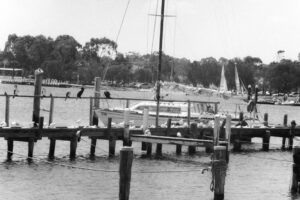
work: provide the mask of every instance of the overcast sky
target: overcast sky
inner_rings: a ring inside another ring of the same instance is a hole
[[[167,18],[165,22],[164,49],[170,56],[185,57],[192,60],[199,60],[205,57],[212,56],[216,58],[222,57],[231,58],[236,57],[255,56],[259,57],[266,63],[276,60],[276,54],[278,50],[284,50],[286,58],[296,60],[300,51],[300,0],[166,0],[166,14],[177,16]],[[68,34],[72,36],[82,45],[93,37],[107,37],[115,41],[128,0],[0,0],[0,49],[3,50],[8,35],[14,33],[20,36],[29,34],[35,36],[41,34],[55,38],[59,35]],[[156,23],[155,35],[152,48],[152,38],[155,18],[149,14],[155,14],[157,0],[131,0],[128,9],[118,40],[118,51],[124,53],[131,51],[142,53],[149,53],[158,49],[158,31],[159,19]],[[161,0],[158,0],[160,6]]]

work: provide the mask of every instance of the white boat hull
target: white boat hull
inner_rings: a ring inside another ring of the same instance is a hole
[[[98,117],[105,126],[108,122],[108,118],[112,118],[112,122],[118,124],[124,122],[124,112],[120,110],[105,110],[99,109],[95,111]],[[143,123],[143,115],[144,114],[131,111],[129,115],[129,119],[132,123],[132,125],[137,126],[141,126]],[[168,119],[172,118],[172,121],[176,121],[183,120],[185,123],[187,120],[187,116],[183,116],[177,115],[179,116],[164,115],[160,115],[158,124],[160,125],[166,123]],[[156,120],[156,116],[155,113],[153,114],[149,114],[148,119],[148,126],[155,125]],[[191,117],[190,119],[194,121],[195,120],[200,118],[198,117]]]

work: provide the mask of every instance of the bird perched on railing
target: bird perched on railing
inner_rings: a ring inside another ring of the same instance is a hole
[[[71,92],[69,90],[66,94],[65,98],[65,102],[70,96]]]
[[[109,95],[111,95],[109,91],[105,91],[104,94],[106,98],[111,99],[111,96]]]
[[[84,91],[84,87],[81,87],[81,89],[77,94],[77,98],[81,98],[82,95]]]

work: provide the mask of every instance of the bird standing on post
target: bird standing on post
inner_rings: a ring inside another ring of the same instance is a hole
[[[77,94],[77,98],[81,98],[82,95],[84,91],[84,87],[81,87],[81,89]]]

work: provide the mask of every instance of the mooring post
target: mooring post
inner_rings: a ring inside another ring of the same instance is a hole
[[[283,126],[286,127],[287,127],[288,115],[286,114],[284,115]],[[282,137],[282,145],[281,149],[284,150],[285,149],[286,137],[284,137],[286,136]]]
[[[219,113],[218,112],[218,105],[219,104],[215,103],[215,114]]]
[[[266,130],[265,133],[265,135],[263,137],[263,144],[262,145],[263,151],[269,151],[270,138],[271,134],[270,135],[270,130]]]
[[[90,157],[92,160],[95,156],[95,151],[96,149],[97,139],[93,137],[91,139],[90,153]]]
[[[35,135],[36,139],[41,139],[42,137],[43,128],[44,124],[44,117],[41,117],[39,118],[38,131]]]
[[[33,156],[34,142],[34,138],[28,138],[28,159],[27,157],[28,162],[32,162],[33,160]]]
[[[297,192],[299,189],[298,183],[300,179],[300,146],[295,146],[293,149],[293,162],[294,162],[292,166],[292,173],[291,188],[290,188],[293,193]]]
[[[34,126],[37,127],[37,123],[39,122],[40,110],[40,100],[42,84],[43,76],[43,70],[39,68],[40,69],[35,70],[35,75],[34,92],[33,109],[33,114],[32,121],[34,122]]]
[[[97,109],[100,107],[100,98],[101,94],[100,92],[101,82],[101,78],[99,77],[95,77],[94,96],[94,108]]]
[[[214,185],[214,200],[223,200],[224,198],[224,192],[225,180],[227,164],[226,163],[226,147],[224,146],[214,146],[214,157],[212,171],[213,169]]]
[[[148,113],[149,115],[148,109],[145,108],[143,112],[143,133],[145,134],[146,129],[147,131],[148,125],[148,115],[149,117]],[[141,144],[141,150],[143,151],[147,150],[147,143],[143,142]]]
[[[291,122],[291,126],[289,134],[289,145],[288,150],[292,150],[293,148],[293,139],[295,135],[295,131],[296,123],[293,119]]]
[[[89,125],[92,126],[93,124],[93,97],[90,96],[89,100],[90,98],[89,109]]]
[[[229,161],[230,149],[231,133],[231,115],[227,115],[226,120],[225,131],[226,129],[226,140],[227,142],[226,151],[227,149],[226,154],[226,160],[227,164]]]
[[[251,91],[251,85],[248,85],[248,98],[247,96],[248,102],[251,98],[251,94],[252,96]]]
[[[7,148],[8,146],[7,150],[8,148],[7,153],[7,161],[11,161],[12,160],[13,150],[14,140],[10,138],[8,138],[7,141]]]
[[[268,126],[268,113],[264,113],[264,124],[263,122],[264,126]]]
[[[49,160],[53,160],[55,157],[55,153],[56,139],[52,138],[50,138],[50,144],[48,158]]]
[[[156,145],[156,155],[157,157],[161,157],[162,155],[162,144],[158,143]],[[169,118],[167,121],[167,123],[166,136],[168,136],[169,129],[171,128],[171,120],[173,119]]]
[[[115,151],[116,141],[111,130],[111,128],[112,118],[108,118],[107,133],[109,141],[109,157],[111,157],[115,156]]]
[[[129,122],[129,117],[130,111],[127,107],[124,111],[124,125],[123,140],[123,146],[131,146],[130,143],[130,137]]]
[[[49,121],[48,125],[50,125],[53,121],[54,106],[54,99],[51,93],[50,96],[50,102],[49,117]]]
[[[126,101],[126,108],[129,108],[130,104],[130,100],[128,98]]]
[[[70,143],[70,156],[69,156],[71,160],[74,160],[76,157],[76,152],[78,141],[78,135],[77,133],[71,138]]]
[[[92,125],[94,125],[98,126],[99,121],[98,117],[95,112],[95,109],[99,109],[100,107],[100,100],[101,92],[100,94],[101,78],[99,77],[95,77],[95,81],[94,102],[94,110],[92,107]]]
[[[123,147],[120,151],[120,162],[119,173],[120,177],[119,184],[119,200],[129,200],[130,189],[131,175],[131,171],[133,159],[133,148],[131,147]]]
[[[220,128],[220,117],[218,116],[216,116],[214,122],[214,144],[215,146],[219,146],[219,142],[220,134],[219,136],[220,132],[219,134]]]
[[[7,127],[9,127],[9,120],[10,106],[10,98],[6,93],[5,97],[6,101],[5,102],[5,122]]]
[[[242,147],[241,140],[241,133],[238,129],[238,131],[236,135],[234,135],[233,140],[233,151],[241,151],[241,145]]]
[[[190,133],[190,138],[196,139],[194,138],[196,138],[197,130],[197,123],[192,123],[190,126],[190,131],[189,129]],[[192,155],[196,153],[196,147],[194,146],[188,146],[188,151],[189,155]]]
[[[191,104],[189,99],[187,103],[188,103],[188,108],[187,112],[188,110],[187,115],[188,115],[187,118],[187,123],[189,128],[190,126],[190,122],[191,108]]]

